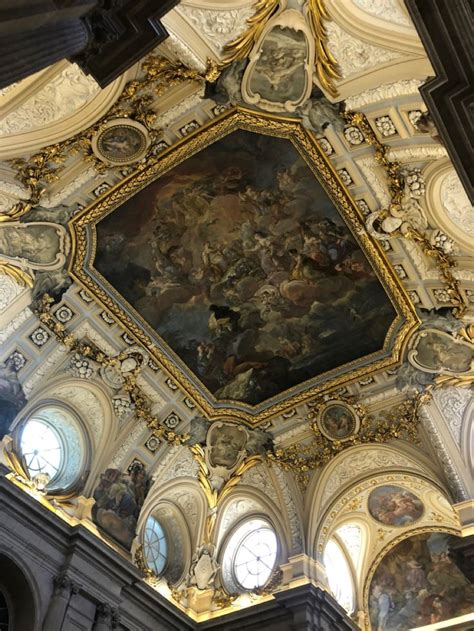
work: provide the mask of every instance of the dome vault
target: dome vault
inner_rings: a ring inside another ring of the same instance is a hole
[[[74,278],[114,315],[131,336],[138,340],[210,418],[235,416],[253,424],[335,386],[397,364],[405,338],[419,323],[412,306],[378,244],[366,233],[360,212],[313,136],[294,119],[275,117],[238,108],[229,111],[139,169],[70,221],[74,250],[70,271]],[[122,132],[115,144],[127,142]],[[121,152],[120,145],[110,149]]]

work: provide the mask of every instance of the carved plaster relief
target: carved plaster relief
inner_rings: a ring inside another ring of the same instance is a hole
[[[461,437],[463,416],[468,404],[472,399],[472,392],[467,388],[461,388],[450,387],[434,390],[433,397],[444,418],[449,429],[458,447],[461,447]]]
[[[77,384],[69,384],[71,385],[58,386],[49,391],[48,395],[54,398],[68,402],[75,408],[88,427],[92,431],[94,442],[97,446],[104,430],[104,415],[102,406],[96,395],[87,388],[81,387]]]
[[[400,0],[352,0],[353,4],[368,14],[376,17],[381,20],[406,26],[411,26],[411,21],[401,4]]]
[[[16,134],[38,128],[58,121],[70,115],[81,108],[101,90],[93,78],[84,74],[76,64],[69,64],[60,74],[55,77],[45,86],[16,109],[5,117],[0,123],[0,135]]]
[[[474,236],[474,211],[473,207],[470,203],[460,180],[454,169],[451,169],[443,179],[440,192],[441,202],[446,213],[453,223],[470,236]]]
[[[361,109],[368,105],[387,100],[393,100],[403,96],[412,95],[419,95],[419,87],[423,84],[423,80],[419,79],[412,79],[408,80],[403,80],[392,83],[386,83],[372,89],[367,90],[359,94],[349,97],[346,101],[346,107],[349,111]]]
[[[325,484],[324,491],[321,500],[321,506],[324,506],[331,497],[342,487],[350,481],[364,473],[379,469],[397,468],[402,467],[423,471],[423,469],[414,461],[400,453],[381,448],[374,448],[369,451],[365,450],[355,454],[350,451],[341,460],[335,467],[331,469],[329,478]]]
[[[326,27],[328,36],[328,47],[338,62],[343,78],[360,73],[367,69],[383,65],[403,57],[403,54],[397,51],[382,48],[363,41],[351,35],[340,27],[336,22],[331,21],[327,23]]]
[[[228,42],[232,41],[247,29],[246,20],[254,14],[254,8],[253,1],[244,6],[232,9],[213,9],[182,3],[176,7],[176,11],[184,17],[195,29],[199,33],[207,38],[209,45],[215,48],[218,52],[222,52],[223,48]]]
[[[25,291],[24,287],[20,286],[17,282],[10,277],[2,274],[0,276],[0,314],[3,314],[5,311],[23,291]]]
[[[136,65],[104,89],[100,89],[93,79],[86,75],[74,64],[69,64],[62,72],[51,79],[49,83],[43,85],[18,107],[10,111],[0,123],[0,134],[3,138],[0,149],[0,159],[7,159],[32,153],[41,147],[55,143],[70,137],[90,126],[108,111],[119,96],[128,80],[135,77],[137,70]]]

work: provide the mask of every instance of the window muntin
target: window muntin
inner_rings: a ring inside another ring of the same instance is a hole
[[[235,553],[233,565],[236,579],[239,584],[245,589],[252,589],[263,586],[269,579],[274,569],[277,553],[277,543],[276,536],[273,530],[267,526],[264,526],[252,531],[244,536],[240,542]]]
[[[48,474],[50,479],[46,487],[48,493],[55,493],[68,491],[75,486],[86,468],[90,459],[90,444],[78,418],[75,413],[62,403],[48,402],[36,408],[19,424],[15,439],[15,447],[23,462],[24,470],[32,480],[39,474]]]
[[[361,561],[362,543],[362,530],[357,524],[347,523],[337,529],[336,532],[338,536],[342,541],[348,552],[355,568],[358,569]]]
[[[330,539],[325,548],[323,556],[323,560],[330,589],[338,603],[350,614],[354,611],[354,593],[352,576],[349,565],[341,548],[334,539]]]
[[[146,561],[151,570],[158,576],[162,574],[165,568],[168,556],[168,546],[165,532],[159,521],[152,516],[148,516],[144,531],[144,552]]]
[[[52,481],[56,477],[61,466],[62,457],[64,449],[60,436],[48,423],[38,419],[33,418],[25,423],[21,437],[21,450],[29,474],[32,478],[39,473],[47,473]]]
[[[276,534],[273,528],[265,519],[255,517],[246,520],[234,530],[224,547],[221,559],[221,574],[223,583],[229,593],[235,593],[249,591],[265,585],[271,577],[276,564],[279,552],[279,546]]]

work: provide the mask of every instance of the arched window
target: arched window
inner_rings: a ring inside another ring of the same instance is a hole
[[[351,523],[346,523],[338,528],[336,532],[349,554],[354,567],[358,570],[361,564],[362,540],[362,532],[359,525]]]
[[[340,545],[332,537],[328,542],[325,548],[323,556],[323,561],[327,576],[329,587],[334,597],[337,601],[350,615],[354,610],[354,590],[353,581],[349,565],[343,552]]]
[[[87,439],[79,421],[73,412],[59,404],[49,404],[39,407],[18,425],[16,432],[16,441],[17,451],[21,457],[24,469],[39,488],[46,488],[48,492],[68,491],[76,484],[86,468],[88,458]]]
[[[6,598],[2,591],[0,589],[0,631],[9,631],[10,627],[10,622],[9,610]]]
[[[240,525],[231,535],[224,549],[222,564],[223,581],[230,592],[243,592],[262,587],[267,583],[271,576],[275,567],[278,554],[278,543],[275,531],[267,521],[256,517],[247,521]]]
[[[147,519],[144,531],[144,553],[146,561],[150,569],[159,577],[164,571],[168,557],[168,545],[165,532],[159,521],[154,517],[150,515]]]

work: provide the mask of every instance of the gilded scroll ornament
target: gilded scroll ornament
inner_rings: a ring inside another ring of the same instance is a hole
[[[30,288],[33,287],[33,278],[24,270],[8,262],[4,262],[0,261],[0,275],[4,275],[9,277],[21,286]]]
[[[224,49],[224,57],[220,65],[222,67],[226,66],[234,61],[243,59],[248,57],[255,43],[259,37],[266,23],[276,11],[279,5],[280,0],[258,0],[255,7],[255,11],[254,15],[247,19],[247,30],[240,36],[232,42],[226,45]]]
[[[311,25],[315,35],[315,42],[316,46],[315,55],[315,63],[317,75],[322,88],[333,97],[338,97],[338,91],[334,84],[335,80],[341,79],[341,74],[336,60],[330,51],[327,45],[327,33],[324,24],[324,22],[330,19],[325,4],[325,0],[308,0],[308,12]]]

